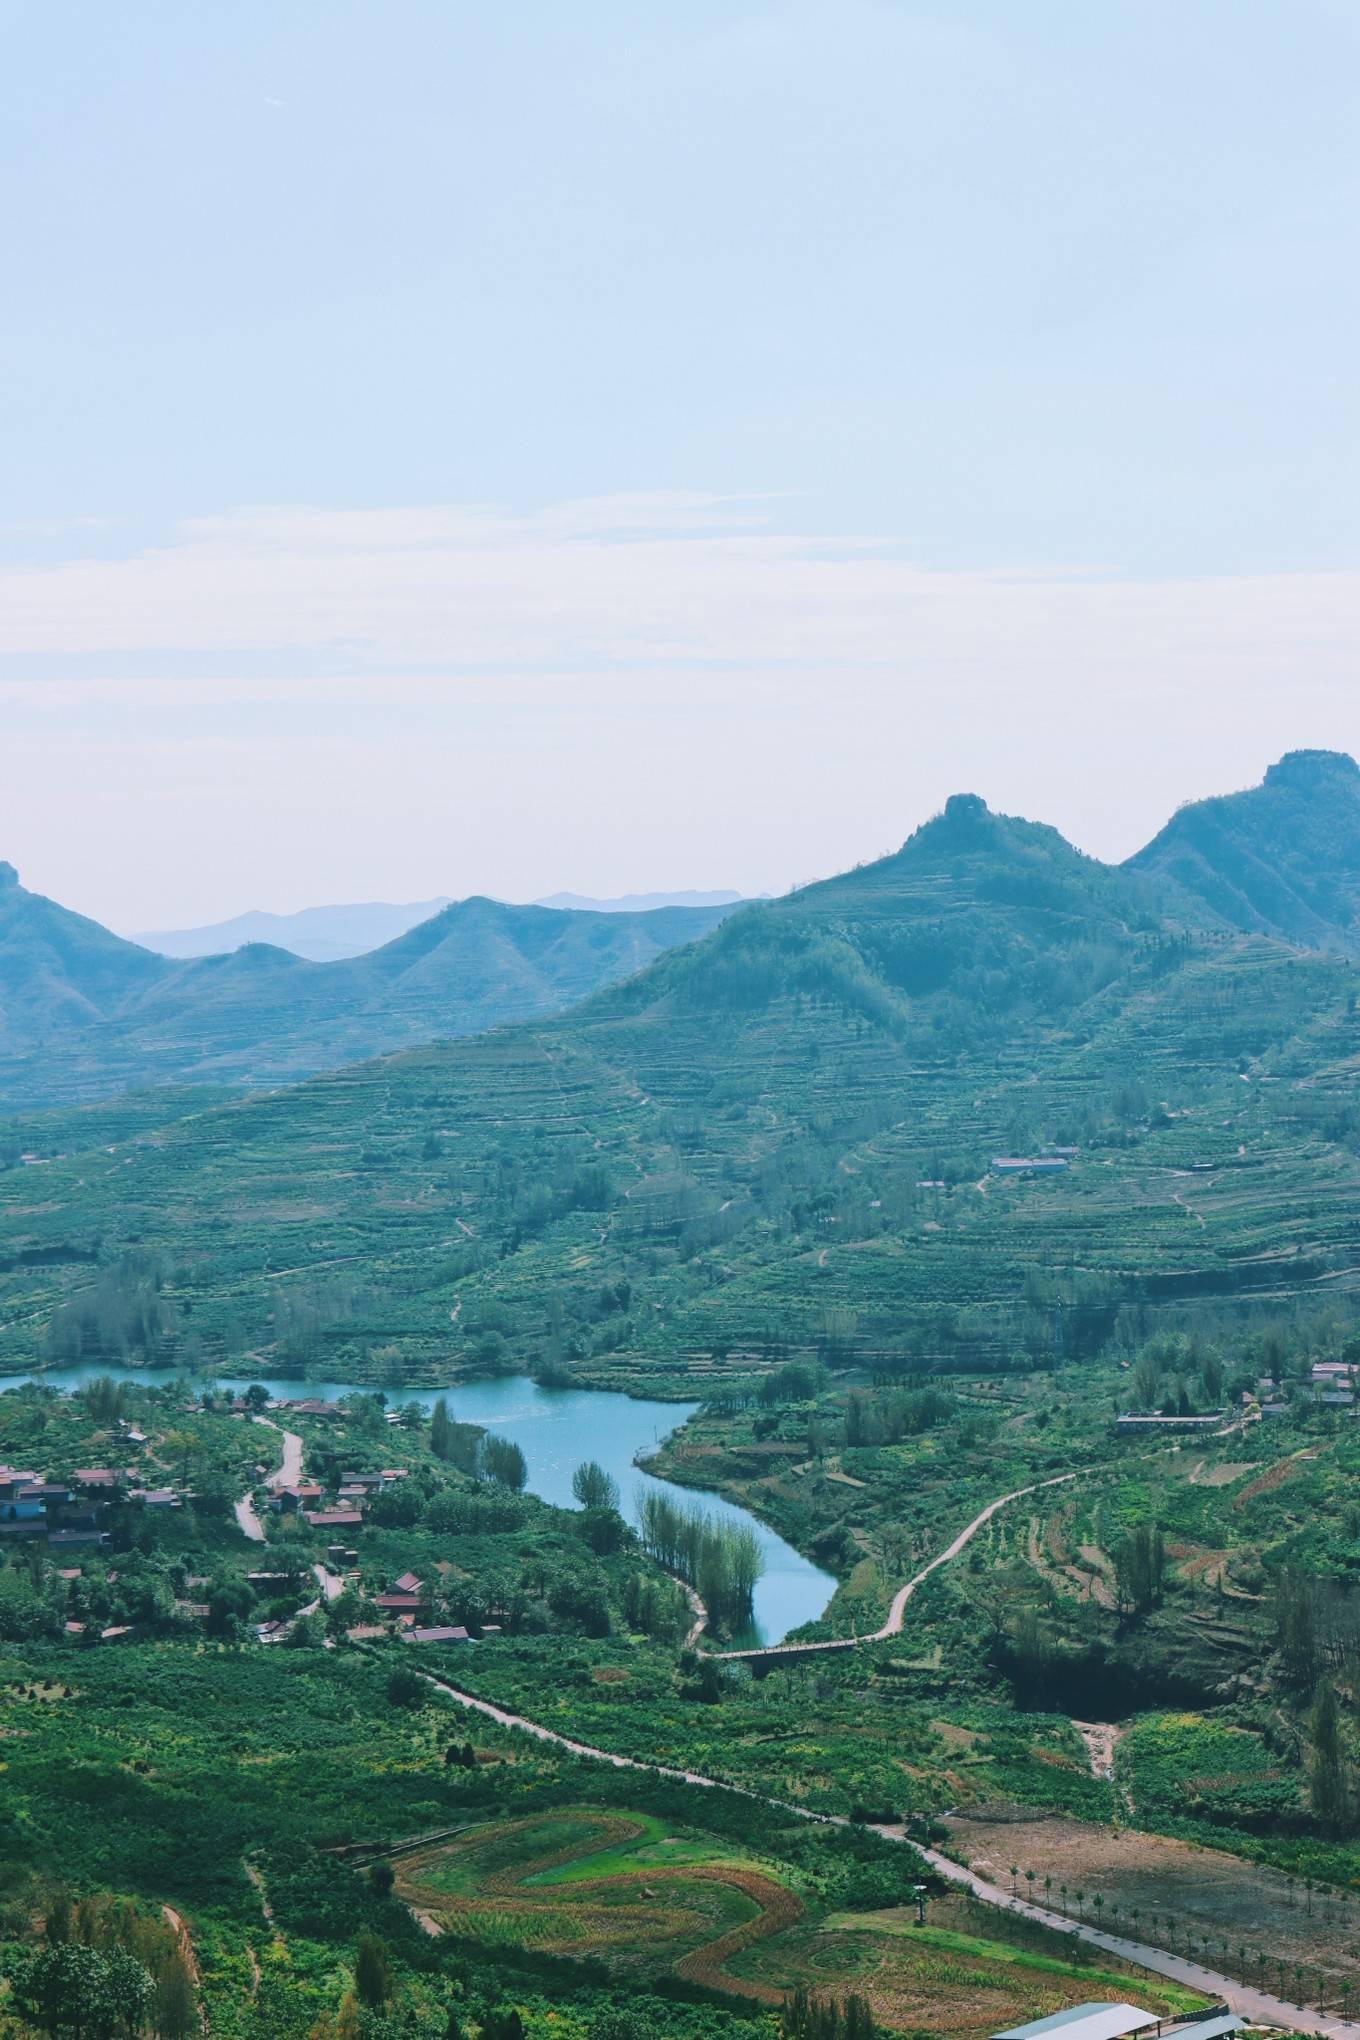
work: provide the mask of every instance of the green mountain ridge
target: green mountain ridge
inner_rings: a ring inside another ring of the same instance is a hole
[[[1188,917],[1194,924],[1276,936],[1304,947],[1360,956],[1360,767],[1346,754],[1315,750],[1290,753],[1268,770],[1261,787],[1184,806],[1151,843],[1125,866],[1175,887]]]
[[[21,887],[11,865],[0,876],[0,1091],[11,1109],[83,1102],[135,1087],[172,1082],[265,1085],[285,1083],[360,1057],[555,1011],[713,927],[728,908],[664,909],[638,914],[594,914],[505,905],[477,897],[457,902],[379,949],[333,963],[312,963],[279,948],[255,943],[221,955],[177,962],[154,954]]]
[[[1100,865],[1044,826],[1001,815],[962,795],[889,858],[741,913],[564,1014],[352,1067],[83,1154],[68,1113],[60,1134],[69,1156],[0,1179],[0,1359],[103,1351],[122,1289],[146,1281],[145,1256],[158,1254],[154,1336],[126,1332],[133,1349],[171,1357],[187,1338],[203,1356],[336,1371],[389,1364],[430,1379],[455,1366],[567,1364],[598,1378],[692,1377],[744,1356],[813,1352],[887,1366],[974,1364],[1097,1349],[1117,1327],[1200,1304],[1247,1313],[1349,1303],[1360,1280],[1357,974],[1347,958],[1255,934],[1192,927],[1157,874]],[[989,1172],[992,1156],[1073,1148],[1072,1167],[1042,1181],[1006,1182]],[[105,1269],[105,1304],[89,1305],[91,1262]]]

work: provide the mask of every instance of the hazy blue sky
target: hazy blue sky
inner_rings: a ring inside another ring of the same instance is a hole
[[[0,162],[5,308],[0,344],[0,848],[29,882],[128,928],[333,898],[729,884],[773,890],[893,846],[955,788],[1049,819],[1101,855],[1131,850],[1180,798],[1248,781],[1290,744],[1360,745],[1360,515],[1356,485],[1360,16],[1351,0],[1007,0],[462,4],[457,0],[132,0],[106,6],[0,0]]]

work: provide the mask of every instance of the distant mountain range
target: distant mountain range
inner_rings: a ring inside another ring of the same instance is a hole
[[[376,1054],[559,1012],[707,934],[734,912],[734,896],[668,907],[508,905],[477,897],[452,904],[320,909],[287,919],[315,941],[365,940],[385,915],[422,915],[417,924],[374,950],[322,963],[256,941],[202,958],[167,959],[24,889],[9,865],[0,866],[0,1095],[12,1109],[72,1103],[170,1081],[270,1087]],[[793,968],[790,942],[815,913],[821,927],[816,970],[804,957],[793,976],[810,994],[822,977],[903,1025],[946,986],[974,1009],[990,998],[978,959],[993,952],[1013,983],[1022,943],[1040,939],[1048,971],[1064,940],[1080,949],[1122,942],[1128,928],[1269,937],[1299,950],[1360,956],[1360,769],[1348,756],[1314,751],[1290,753],[1254,789],[1184,807],[1146,848],[1118,869],[1081,856],[1050,829],[993,815],[971,796],[958,796],[896,856],[773,902],[754,903],[685,965],[686,1000],[725,1000],[728,980],[781,982]],[[973,856],[976,838],[998,848],[978,885],[996,890],[983,928],[948,902],[945,853]],[[665,965],[641,981],[656,996],[672,981]],[[222,925],[248,932],[273,916]]]
[[[145,948],[170,958],[183,959],[226,954],[252,943],[266,943],[312,961],[336,961],[364,954],[392,941],[455,903],[450,895],[403,904],[376,902],[316,906],[285,915],[255,910],[203,927],[141,932],[128,938]],[[540,900],[535,905],[561,910],[635,914],[673,907],[706,908],[735,905],[743,896],[734,891],[685,891],[636,894],[602,900],[565,891]]]
[[[163,1121],[132,1136],[96,1132],[108,1114],[26,1135],[46,1166],[0,1171],[0,1360],[22,1365],[44,1310],[85,1293],[96,1260],[110,1282],[152,1243],[173,1242],[175,1334],[207,1353],[289,1354],[339,1378],[395,1344],[408,1378],[446,1379],[450,1358],[531,1367],[548,1357],[613,1380],[807,1352],[893,1370],[1096,1353],[1121,1321],[1136,1335],[1183,1312],[1353,1311],[1360,1292],[1360,1114],[1353,1074],[1360,1061],[1360,771],[1338,755],[1295,753],[1250,792],[1185,808],[1141,855],[1116,868],[1082,855],[1056,831],[958,794],[892,856],[773,901],[737,908],[699,940],[661,950],[652,920],[464,902],[369,959],[319,966],[254,948],[203,965],[168,965],[38,901],[14,908],[3,927],[25,931],[26,990],[4,1008],[14,1038],[50,1009],[91,1064],[120,1041],[152,1067],[173,1041],[182,1067],[234,1010],[255,1029],[263,1009],[311,1054],[339,1055],[362,1025],[416,1031],[484,1008],[595,990],[567,1012],[342,1068],[269,1095],[191,1112],[168,1096]],[[1028,1180],[994,1174],[1003,1154],[1066,1163]],[[678,945],[703,910],[669,909],[668,935]],[[363,986],[342,1013],[326,987]]]
[[[128,1089],[173,1081],[270,1086],[376,1053],[550,1013],[642,968],[665,950],[709,931],[731,907],[664,908],[642,913],[588,913],[509,905],[475,897],[448,906],[376,950],[331,962],[314,962],[258,942],[201,959],[168,960],[23,887],[12,864],[0,864],[0,1094],[10,1109],[80,1102]]]

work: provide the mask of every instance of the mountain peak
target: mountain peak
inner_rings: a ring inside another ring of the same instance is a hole
[[[17,887],[19,883],[19,876],[15,867],[9,862],[0,860],[0,890]]]
[[[1244,791],[1195,802],[1181,808],[1158,836],[1129,862],[1132,868],[1169,880],[1188,918],[1201,924],[1269,935],[1303,947],[1360,955],[1360,766],[1345,752],[1306,748],[1288,753],[1267,770],[1262,784]]]
[[[1267,769],[1264,780],[1265,786],[1281,786],[1306,791],[1320,791],[1329,786],[1351,785],[1360,782],[1360,766],[1348,753],[1323,749],[1301,749],[1289,752]]]
[[[914,845],[921,847],[964,848],[984,841],[994,832],[996,821],[982,796],[971,793],[957,793],[948,797],[943,809],[920,825],[907,840],[904,849]]]

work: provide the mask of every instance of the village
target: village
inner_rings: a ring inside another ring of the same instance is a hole
[[[304,1435],[284,1427],[285,1420],[327,1432],[345,1425],[341,1405],[312,1398],[281,1401],[254,1389],[242,1396],[222,1397],[211,1392],[173,1412],[177,1418],[257,1424],[282,1442],[282,1463],[272,1469],[261,1459],[250,1465],[248,1489],[225,1512],[220,1498],[191,1484],[153,1484],[152,1473],[180,1433],[175,1427],[159,1433],[150,1416],[113,1419],[107,1463],[45,1473],[33,1464],[0,1463],[0,1546],[23,1558],[33,1578],[59,1582],[74,1603],[96,1586],[100,1595],[119,1588],[139,1559],[197,1539],[212,1571],[177,1569],[179,1586],[169,1610],[178,1625],[271,1645],[299,1639],[325,1610],[355,1617],[315,1638],[327,1648],[343,1642],[366,1646],[393,1640],[425,1649],[467,1644],[474,1633],[467,1623],[440,1619],[450,1562],[380,1571],[362,1565],[358,1538],[374,1500],[392,1493],[411,1476],[409,1465],[337,1465],[324,1481],[304,1474]],[[163,1631],[155,1620],[99,1622],[74,1613],[60,1625],[67,1643],[80,1647],[140,1640]],[[241,1571],[238,1557],[258,1546],[262,1563]],[[476,1623],[477,1637],[500,1634],[500,1623]],[[83,1406],[77,1393],[59,1398],[72,1412]],[[383,1430],[400,1426],[395,1413],[386,1413]]]

